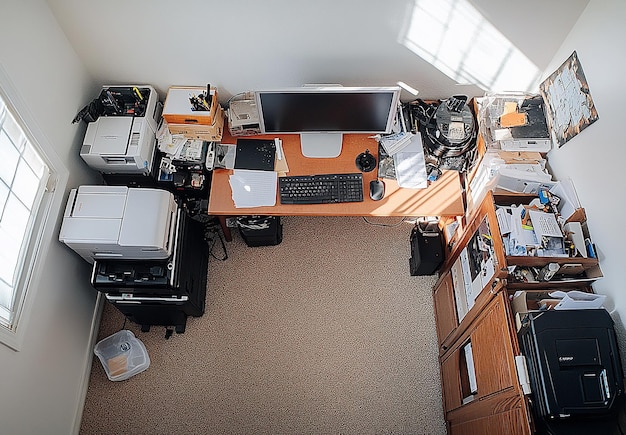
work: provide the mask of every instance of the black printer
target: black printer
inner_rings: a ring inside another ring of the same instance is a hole
[[[128,318],[141,326],[143,332],[148,331],[151,325],[173,326],[178,334],[185,331],[187,316],[200,317],[204,314],[208,273],[209,248],[204,238],[204,225],[188,216],[185,212],[179,209],[177,217],[175,240],[172,254],[169,258],[160,260],[133,260],[117,259],[97,260],[94,264],[92,272],[91,283],[95,289],[105,294],[106,298]]]
[[[624,381],[622,368],[613,321],[605,309],[586,309],[582,310],[554,310],[530,312],[524,317],[518,334],[521,353],[525,355],[532,392],[531,404],[538,432],[552,434],[565,433],[569,434],[584,433],[592,429],[597,433],[602,433],[602,426],[609,430],[617,424],[617,414],[623,405]]]

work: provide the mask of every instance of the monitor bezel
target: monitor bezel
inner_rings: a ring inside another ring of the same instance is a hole
[[[310,86],[278,88],[255,91],[255,100],[258,112],[260,129],[262,134],[299,134],[302,152],[305,157],[320,158],[329,158],[336,157],[342,152],[343,134],[384,134],[391,133],[396,117],[400,101],[400,86],[357,86],[345,87],[337,84],[336,86]],[[361,94],[369,93],[391,94],[392,97],[384,129],[358,130],[346,129],[292,130],[267,130],[261,95],[268,94],[290,94],[294,95],[305,94]]]
[[[262,134],[289,134],[312,133],[362,133],[366,134],[386,133],[390,133],[395,119],[400,98],[400,87],[394,86],[369,87],[367,86],[351,87],[337,86],[305,86],[301,87],[291,87],[261,90],[255,91],[255,99],[259,115],[259,123]],[[392,93],[392,99],[391,104],[387,119],[386,125],[384,130],[374,129],[366,131],[362,130],[330,130],[302,131],[298,130],[290,131],[283,130],[269,131],[266,130],[265,119],[261,97],[262,94],[282,94],[317,94],[321,93],[336,94],[371,93]]]

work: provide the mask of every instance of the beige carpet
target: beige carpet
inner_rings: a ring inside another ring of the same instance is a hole
[[[393,218],[369,219],[392,226],[372,225],[357,217],[284,217],[284,241],[278,246],[248,248],[235,231],[233,242],[227,243],[227,261],[210,260],[206,312],[201,318],[189,318],[186,332],[164,340],[164,327],[152,327],[148,333],[141,333],[139,326],[127,321],[125,328],[134,332],[145,344],[152,362],[148,370],[122,382],[109,382],[99,361],[95,357],[82,420],[81,434],[361,434],[380,433],[445,435],[431,289],[436,277],[411,277],[409,271],[409,236],[412,224]],[[124,317],[107,303],[100,328],[99,340],[116,332],[124,326]]]

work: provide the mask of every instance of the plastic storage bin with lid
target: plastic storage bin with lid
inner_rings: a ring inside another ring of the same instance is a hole
[[[129,330],[122,330],[97,343],[94,349],[94,353],[98,356],[104,368],[108,378],[113,381],[121,381],[129,378],[145,370],[149,367],[150,361],[145,345]]]

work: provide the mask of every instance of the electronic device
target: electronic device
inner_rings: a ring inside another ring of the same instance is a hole
[[[114,186],[86,185],[71,190],[64,214],[59,236],[59,240],[71,248],[88,262],[93,263],[95,259],[112,258],[139,259],[158,259],[167,258],[172,252],[172,240],[178,207],[171,192],[165,190],[149,188],[131,188],[124,186]]]
[[[437,271],[443,262],[444,258],[444,246],[443,237],[437,221],[418,221],[411,231],[410,239],[411,255],[409,262],[411,276],[415,276],[432,275]]]
[[[356,159],[355,163],[356,163],[357,168],[363,172],[369,172],[376,168],[376,158],[367,150],[364,152],[359,154]]]
[[[501,148],[508,151],[530,151],[547,152],[551,150],[552,143],[545,113],[543,100],[540,95],[532,98],[528,98],[522,101],[519,105],[518,112],[525,115],[526,121],[523,125],[510,127],[507,129],[500,129],[494,133],[500,142]]]
[[[216,150],[216,146],[215,142],[209,142],[207,146],[207,152],[205,162],[205,167],[207,171],[211,171],[214,169],[215,159]]]
[[[476,143],[476,128],[473,114],[467,103],[467,96],[456,95],[436,103],[427,103],[419,99],[412,103],[411,112],[418,122],[418,127],[427,150],[435,157],[442,158],[461,156],[475,147]]]
[[[94,288],[105,295],[106,299],[130,319],[142,326],[142,331],[147,331],[151,325],[175,326],[178,333],[184,332],[187,316],[199,317],[204,313],[206,294],[209,248],[204,239],[204,226],[191,218],[179,207],[176,218],[176,227],[173,243],[172,253],[168,258],[153,260],[101,259],[95,261],[92,271],[91,283]]]
[[[335,158],[341,153],[342,147],[343,133],[390,133],[397,113],[400,91],[400,87],[376,87],[304,86],[306,87],[258,91],[255,94],[261,129],[264,134],[281,134],[296,133],[300,135],[302,153],[305,157],[320,158]]]
[[[103,108],[100,112],[100,116],[92,122],[88,123],[80,154],[81,158],[92,168],[102,173],[127,173],[147,175],[151,171],[155,154],[156,135],[157,127],[161,117],[162,107],[155,89],[148,85],[128,86],[104,86],[99,101]]]
[[[375,201],[383,199],[385,192],[385,185],[383,181],[379,179],[374,180],[370,181],[369,188],[370,194],[370,198]]]
[[[488,148],[492,147],[492,144],[497,144],[500,149],[508,151],[533,151],[545,153],[550,151],[552,147],[552,141],[545,111],[545,105],[541,95],[533,94],[493,94],[480,99],[481,114],[480,125],[482,135]]]
[[[247,246],[253,247],[278,245],[282,242],[283,232],[283,226],[279,216],[239,216],[236,220],[239,232]]]
[[[252,97],[251,99],[231,100],[227,112],[229,130],[232,136],[245,136],[262,134],[259,122],[259,116],[255,100]]]
[[[518,333],[520,349],[526,360],[532,393],[532,408],[539,421],[576,420],[577,417],[600,415],[605,415],[613,409],[624,392],[623,372],[612,318],[605,309],[585,309],[583,310],[555,310],[528,312],[522,320],[522,325]],[[583,424],[584,420],[577,420],[576,425]]]
[[[326,203],[359,202],[363,201],[363,181],[361,173],[350,173],[348,174],[335,174],[292,176],[279,177],[279,182],[280,200],[281,204],[319,204]]]

